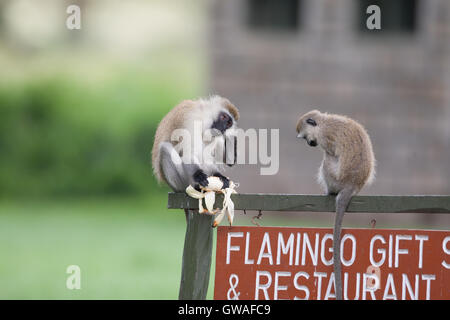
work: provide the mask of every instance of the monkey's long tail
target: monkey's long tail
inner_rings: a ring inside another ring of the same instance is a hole
[[[341,253],[341,231],[343,219],[345,212],[352,197],[354,191],[348,190],[342,190],[336,198],[336,210],[334,230],[333,237],[333,250],[334,270],[336,289],[336,300],[342,300],[342,281],[340,251]]]

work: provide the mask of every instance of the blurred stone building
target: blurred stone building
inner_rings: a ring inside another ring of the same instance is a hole
[[[373,186],[364,190],[362,194],[450,194],[450,0],[261,0],[212,0],[209,13],[210,91],[226,96],[241,109],[240,128],[278,128],[280,132],[280,169],[278,175],[264,176],[259,175],[259,166],[241,165],[229,174],[240,183],[240,192],[321,193],[315,178],[322,155],[319,150],[308,147],[304,141],[296,140],[295,123],[301,114],[314,108],[333,113],[347,114],[365,125],[372,139],[377,160],[377,178]],[[376,3],[381,9],[381,30],[368,30],[366,26],[366,7]]]

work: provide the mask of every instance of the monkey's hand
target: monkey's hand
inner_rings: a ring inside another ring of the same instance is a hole
[[[230,180],[226,177],[221,174],[222,173],[216,172],[212,174],[214,175],[212,176],[215,176],[219,178],[223,184],[222,189],[225,189],[230,187]]]
[[[209,177],[200,169],[194,173],[193,178],[195,182],[196,183],[200,186],[204,187],[208,186],[209,183],[207,179]]]

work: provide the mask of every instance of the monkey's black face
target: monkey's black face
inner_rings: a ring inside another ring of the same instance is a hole
[[[317,140],[312,138],[309,138],[306,136],[301,137],[306,141],[308,145],[312,147],[316,147],[318,144],[317,145]],[[298,137],[301,138],[300,134]]]
[[[217,129],[218,130],[223,134],[225,131],[233,126],[233,119],[230,115],[225,112],[221,112],[218,117],[213,123],[211,128],[213,129]]]

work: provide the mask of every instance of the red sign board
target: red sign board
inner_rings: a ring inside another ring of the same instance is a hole
[[[216,268],[214,298],[226,300],[238,299],[242,300],[275,299],[335,299],[335,286],[333,268],[332,229],[320,228],[254,227],[219,227],[217,233]],[[342,255],[341,253],[343,293],[344,299],[372,300],[377,299],[450,299],[450,231],[374,229],[342,229]]]

